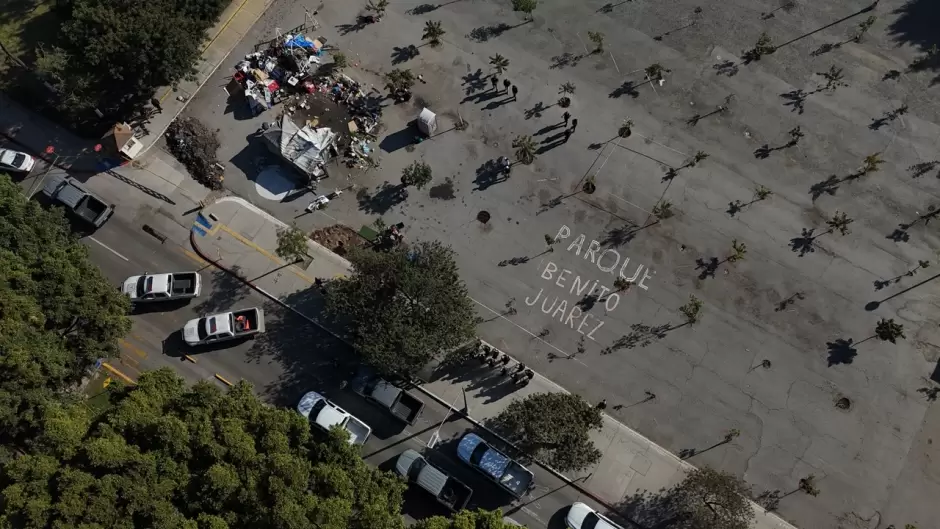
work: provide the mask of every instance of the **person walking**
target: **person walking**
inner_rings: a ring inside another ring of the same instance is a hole
[[[513,100],[516,101],[517,100],[518,88],[517,86],[513,85],[511,89],[512,91],[513,96]]]
[[[606,399],[602,399],[595,407],[600,410],[602,410],[606,409],[607,405],[607,401]]]
[[[491,79],[493,90],[497,90],[498,84],[498,80],[495,76],[491,78]]]
[[[154,97],[150,101],[151,106],[155,109],[155,113],[162,113],[162,106],[159,99],[158,99]]]
[[[505,92],[508,93],[510,89],[510,87],[512,83],[507,79],[505,79],[504,81],[503,79],[503,84]]]
[[[572,133],[576,130],[578,124],[578,120],[577,119],[573,119],[571,123],[571,129],[570,129]]]
[[[563,117],[564,122],[564,126],[567,128],[569,121],[569,120],[571,116],[569,112],[565,111],[562,117]]]

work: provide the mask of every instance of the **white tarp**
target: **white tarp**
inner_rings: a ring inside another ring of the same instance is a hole
[[[282,155],[308,174],[314,174],[318,172],[317,165],[326,163],[329,158],[327,150],[336,138],[336,134],[329,128],[322,128],[314,129],[308,126],[298,127],[286,114],[282,119],[281,127],[280,150]]]

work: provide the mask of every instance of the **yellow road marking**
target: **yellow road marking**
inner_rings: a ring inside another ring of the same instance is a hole
[[[236,10],[223,25],[216,34],[205,46],[200,54],[204,54],[206,50],[210,47],[230,24],[235,17],[241,11],[248,1],[249,0],[243,0],[242,2]],[[168,88],[164,95],[160,98],[161,104],[172,91],[172,88]]]
[[[211,263],[209,263],[203,259],[197,254],[184,248],[181,248],[181,251],[191,260],[202,266],[207,266]]]
[[[195,364],[197,363],[196,359],[192,357],[189,355],[183,355],[185,359],[186,359]]]
[[[218,227],[239,241],[257,251],[279,265],[287,264],[276,256],[243,236],[222,223],[217,223]],[[288,268],[291,272],[310,284],[315,282],[298,270],[291,264]]]
[[[127,348],[133,353],[138,356],[142,358],[146,358],[149,356],[146,352],[125,340],[120,338],[119,342],[122,346]]]
[[[229,386],[233,386],[233,384],[231,382],[227,380],[219,374],[214,374],[215,378],[216,378],[224,383]]]
[[[102,362],[102,366],[111,373],[116,376],[122,379],[127,383],[136,385],[136,382],[128,376],[119,370],[115,368],[106,362]]]

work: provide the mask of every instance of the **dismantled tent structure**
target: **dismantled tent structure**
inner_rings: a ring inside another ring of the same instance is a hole
[[[330,160],[330,149],[338,136],[329,128],[313,128],[308,125],[301,128],[286,115],[281,118],[280,126],[274,126],[265,131],[263,135],[271,149],[293,164],[296,168],[309,177],[315,180],[325,176],[325,172],[322,167]]]

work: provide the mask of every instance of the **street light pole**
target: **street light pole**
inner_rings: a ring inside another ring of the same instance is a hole
[[[428,449],[433,449],[437,444],[440,440],[440,435],[439,433],[443,425],[455,409],[454,406],[460,397],[459,394],[451,404],[449,408],[448,412],[435,431],[428,440],[427,445]]]

